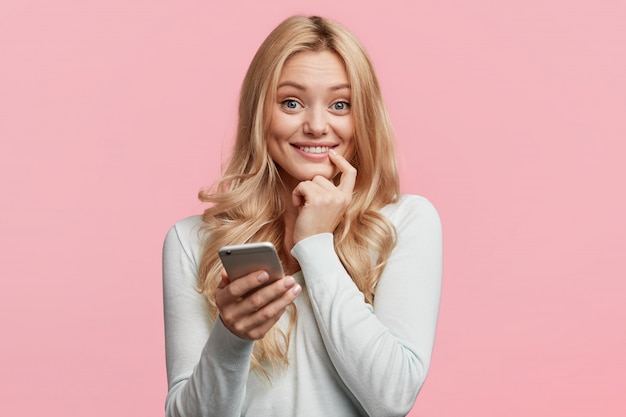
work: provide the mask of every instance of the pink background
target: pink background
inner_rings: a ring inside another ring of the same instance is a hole
[[[259,43],[280,20],[294,13],[320,14],[343,22],[363,41],[375,62],[397,134],[403,191],[428,196],[439,209],[444,225],[445,249],[444,286],[439,328],[431,373],[410,416],[626,416],[625,385],[626,353],[626,198],[624,193],[626,141],[626,8],[624,1],[468,1],[415,2],[395,0],[366,4],[361,1],[243,2],[109,0],[105,1],[4,1],[0,6],[0,278],[0,414],[16,416],[162,416],[166,389],[162,322],[160,254],[164,234],[177,219],[202,211],[195,193],[217,177],[233,133],[237,94],[245,70]]]

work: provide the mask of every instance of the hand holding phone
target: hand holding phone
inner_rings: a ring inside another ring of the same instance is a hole
[[[232,333],[243,339],[257,340],[263,337],[280,318],[287,308],[301,292],[302,288],[292,277],[284,277],[283,269],[274,246],[268,242],[226,246],[219,249],[218,253],[228,277],[219,284],[215,299],[222,323]],[[261,280],[261,274],[257,271],[267,271],[269,278]]]

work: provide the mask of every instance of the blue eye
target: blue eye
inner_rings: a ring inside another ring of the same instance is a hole
[[[299,109],[297,108],[301,105],[295,100],[291,99],[287,99],[283,101],[282,104],[285,108],[292,110]]]
[[[347,110],[350,106],[350,103],[349,103],[345,101],[341,101],[334,103],[332,106],[333,109],[337,111],[343,111]]]

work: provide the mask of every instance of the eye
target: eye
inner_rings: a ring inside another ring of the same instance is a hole
[[[289,110],[296,110],[302,107],[300,103],[296,100],[292,99],[286,99],[281,102],[281,105],[285,108]]]
[[[350,103],[346,101],[340,101],[333,103],[331,106],[332,109],[339,112],[343,112],[347,111],[350,107]]]

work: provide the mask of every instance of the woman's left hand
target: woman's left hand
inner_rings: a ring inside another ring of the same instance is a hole
[[[356,169],[342,156],[333,152],[329,152],[330,161],[339,168],[341,175],[340,184],[336,187],[332,181],[319,175],[310,180],[299,183],[293,191],[292,196],[292,201],[295,207],[299,207],[299,214],[296,220],[293,233],[294,243],[313,235],[323,233],[333,233],[343,216],[351,201],[357,173]]]

